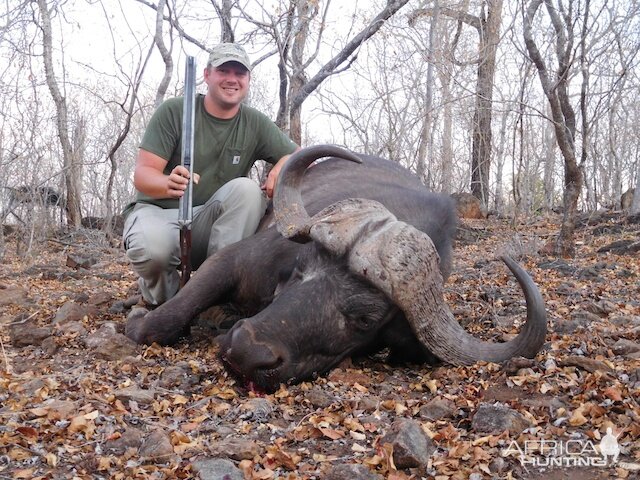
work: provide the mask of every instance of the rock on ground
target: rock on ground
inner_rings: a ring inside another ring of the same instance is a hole
[[[507,430],[512,433],[520,433],[531,425],[525,417],[515,410],[503,405],[482,403],[479,407],[472,421],[472,428],[476,431],[482,433],[498,433]]]
[[[394,421],[388,432],[381,440],[381,444],[390,443],[393,447],[393,459],[395,464],[398,469],[412,468],[427,464],[435,449],[432,441],[423,431],[419,422],[411,419],[402,419]]]
[[[244,476],[240,470],[236,467],[234,463],[226,459],[214,458],[216,459],[201,459],[193,462],[192,467],[194,472],[197,473],[201,480],[244,480]]]
[[[106,360],[120,360],[128,356],[134,355],[136,350],[137,345],[131,340],[116,331],[116,326],[112,323],[104,323],[101,328],[86,338],[85,341],[86,346],[92,350],[99,357]]]
[[[333,466],[327,473],[326,480],[383,480],[384,477],[372,471],[366,466],[358,464],[344,464]]]

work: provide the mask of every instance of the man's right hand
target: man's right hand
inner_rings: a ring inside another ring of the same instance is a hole
[[[167,192],[168,198],[179,198],[183,196],[189,181],[189,172],[182,164],[175,167],[167,178]],[[193,183],[197,184],[199,180],[199,174],[194,173]]]
[[[176,166],[169,175],[164,175],[164,168],[166,167],[167,161],[161,157],[143,149],[139,149],[134,175],[134,184],[137,190],[153,198],[159,199],[166,198],[178,199],[184,195],[184,191],[188,183],[189,173],[185,167],[181,166]],[[197,184],[200,178],[198,174],[194,174],[193,182]]]

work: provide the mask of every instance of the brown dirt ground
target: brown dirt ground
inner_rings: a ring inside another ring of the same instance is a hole
[[[386,478],[487,478],[570,479],[639,478],[640,450],[640,362],[636,356],[614,354],[613,344],[620,339],[640,342],[640,254],[597,253],[597,249],[621,238],[638,238],[640,226],[623,224],[619,216],[580,226],[575,259],[558,260],[539,256],[538,250],[557,230],[557,218],[542,218],[516,225],[496,218],[465,224],[467,233],[477,240],[456,245],[455,269],[447,285],[447,298],[457,318],[469,330],[488,339],[509,338],[523,318],[523,302],[518,288],[496,256],[507,253],[517,257],[537,281],[547,304],[550,328],[545,348],[528,367],[514,370],[492,363],[467,367],[388,366],[383,354],[347,362],[324,377],[298,385],[281,387],[275,394],[259,396],[272,409],[261,416],[255,409],[256,393],[244,390],[223,370],[209,335],[202,331],[173,348],[137,347],[133,355],[114,361],[103,360],[85,346],[84,338],[106,322],[114,322],[122,332],[126,314],[109,312],[110,307],[128,297],[136,280],[120,248],[106,246],[95,232],[85,231],[46,242],[26,257],[16,257],[14,240],[7,239],[5,258],[0,265],[0,287],[25,289],[27,300],[0,306],[0,478],[194,478],[193,460],[205,457],[225,457],[216,447],[230,438],[239,438],[245,451],[227,452],[247,478],[324,478],[333,463],[360,463]],[[501,457],[511,441],[581,439],[598,443],[609,425],[616,433],[622,450],[621,461],[614,467],[524,469],[514,456]],[[416,418],[438,448],[429,465],[416,469],[396,470],[380,440],[391,423],[398,418]],[[80,320],[86,332],[53,330],[51,337],[40,345],[13,346],[9,335],[12,325],[30,316],[41,327],[50,327],[57,310],[70,300],[83,304],[97,303],[97,312]],[[502,402],[526,417],[533,427],[520,434],[475,432],[470,424],[480,402]],[[140,444],[155,430],[170,441],[171,454],[161,458],[143,458]],[[436,396],[452,400],[456,411],[433,422],[420,416],[421,407]],[[160,381],[167,367],[181,365],[193,381],[186,385],[168,385]],[[127,386],[152,391],[153,399],[149,403],[124,399],[116,393]],[[568,357],[585,356],[606,364],[607,372],[561,363]],[[92,256],[99,262],[87,270],[66,267],[68,255]],[[132,431],[140,438],[123,451],[113,448],[114,442]],[[582,311],[594,314],[581,323]]]

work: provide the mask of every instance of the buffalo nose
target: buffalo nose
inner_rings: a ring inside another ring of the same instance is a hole
[[[231,367],[250,379],[255,371],[262,370],[266,370],[275,368],[281,364],[283,360],[282,355],[277,352],[274,346],[264,341],[260,341],[256,339],[256,334],[252,327],[245,322],[236,326],[231,332],[231,338],[224,352],[224,357]]]

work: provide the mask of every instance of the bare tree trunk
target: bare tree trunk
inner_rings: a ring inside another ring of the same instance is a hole
[[[281,35],[276,35],[275,39],[278,46],[279,58],[278,64],[279,80],[279,106],[275,123],[282,131],[288,131],[289,127],[288,123],[289,117],[289,80],[287,68],[287,62],[289,58],[291,48],[293,25],[295,17],[295,11],[296,5],[295,0],[291,0],[289,8],[286,15],[286,20],[284,29]]]
[[[304,58],[305,48],[309,34],[309,26],[311,21],[318,13],[317,5],[313,6],[312,3],[305,0],[298,0],[296,8],[298,23],[294,37],[291,53],[292,72],[291,77],[291,81],[288,98],[295,98],[302,90],[307,81],[305,74],[305,60]],[[301,108],[290,109],[289,130],[289,134],[292,140],[298,145],[302,145]]]
[[[75,113],[76,120],[71,133],[71,140],[74,162],[74,181],[77,182],[77,187],[79,194],[78,198],[81,199],[82,191],[83,168],[82,159],[85,157],[87,144],[87,122],[80,112]],[[81,214],[80,201],[78,204],[80,215],[80,225],[81,223]]]
[[[523,167],[525,142],[524,141],[524,114],[525,104],[524,100],[527,83],[526,75],[524,75],[521,80],[518,103],[518,108],[517,119],[515,125],[518,127],[513,129],[513,145],[514,151],[513,160],[515,166],[516,157],[515,150],[517,145],[517,168],[514,166],[513,173],[514,219],[513,219],[514,225],[521,212],[526,209],[526,197],[527,193],[524,184],[524,178],[526,174]]]
[[[171,45],[168,49],[164,43],[163,32],[163,12],[166,4],[166,0],[159,0],[156,12],[156,26],[155,30],[154,41],[160,53],[165,65],[165,73],[156,91],[155,108],[158,108],[162,103],[166,94],[173,72],[173,60],[171,52],[173,45],[173,41],[171,41]]]
[[[80,169],[81,159],[76,157],[70,138],[68,126],[68,108],[64,97],[61,92],[56,79],[53,65],[52,36],[51,19],[46,0],[37,0],[42,22],[40,26],[43,34],[43,57],[45,70],[46,82],[54,102],[56,109],[57,132],[62,148],[66,194],[66,201],[67,221],[69,225],[76,227],[80,226],[81,216],[81,174]]]
[[[453,187],[453,106],[454,100],[451,91],[453,62],[449,55],[443,55],[442,60],[447,67],[438,69],[438,74],[440,82],[443,107],[442,144],[441,158],[442,174],[442,180],[441,191],[448,194],[452,193]],[[447,27],[443,26],[440,30],[438,36],[442,45],[449,46],[450,42],[450,34]]]
[[[212,0],[212,3],[219,17],[221,28],[221,43],[235,43],[235,35],[231,22],[232,0],[222,0],[221,5],[218,5],[217,1]]]
[[[503,0],[485,0],[482,6],[481,16],[475,16],[463,11],[442,7],[437,9],[442,14],[475,28],[479,34],[477,79],[475,108],[473,120],[473,136],[471,167],[471,191],[487,208],[489,199],[489,180],[491,160],[492,136],[491,126],[492,116],[492,105],[496,55],[498,45],[500,38],[500,30]],[[434,16],[436,9],[432,7],[415,10],[411,16],[411,21],[422,15]]]
[[[606,182],[608,196],[613,200],[614,204],[618,204],[622,194],[621,163],[618,153],[618,144],[620,140],[617,135],[616,130],[618,107],[618,102],[614,99],[613,105],[611,106],[608,117],[609,122],[608,129],[608,145],[607,166],[603,182]]]
[[[433,120],[433,97],[434,75],[434,53],[436,46],[438,20],[439,12],[438,2],[436,0],[433,15],[431,16],[429,30],[428,61],[426,76],[426,88],[424,100],[423,115],[421,130],[418,147],[418,155],[416,173],[426,186],[428,183],[425,178],[425,174],[427,170],[427,152],[428,148],[431,144],[431,135]]]
[[[525,14],[524,25],[524,37],[526,46],[530,56],[537,68],[543,90],[550,104],[557,142],[564,159],[564,213],[560,232],[555,244],[551,249],[551,253],[562,256],[573,256],[575,252],[574,234],[578,200],[582,186],[583,180],[582,173],[576,159],[575,144],[575,114],[569,100],[568,87],[568,76],[572,61],[573,41],[572,23],[564,24],[550,0],[532,0]],[[558,60],[558,69],[555,80],[550,77],[549,72],[533,38],[532,31],[532,23],[539,6],[544,2],[553,25],[556,37],[556,53]]]
[[[551,124],[547,123],[544,130],[544,149],[545,153],[544,172],[544,202],[543,206],[546,211],[549,211],[553,209],[554,195],[554,175],[556,151],[556,141],[553,128]]]
[[[446,73],[447,78],[441,81],[444,105],[443,120],[442,147],[442,170],[443,172],[442,187],[442,193],[451,193],[453,188],[453,114],[452,107],[453,101],[451,93],[451,77]]]
[[[480,62],[478,66],[473,139],[471,166],[471,193],[482,201],[483,205],[488,206],[489,196],[489,186],[492,140],[492,129],[491,131],[493,89],[495,70],[496,54],[500,36],[500,30],[502,6],[502,0],[487,0],[487,17],[481,19],[479,31],[480,39]]]
[[[635,215],[640,214],[640,159],[637,163],[637,169],[635,177],[636,180],[634,193],[632,202],[631,207],[629,211],[629,215]]]
[[[503,171],[505,160],[506,137],[507,129],[507,123],[509,112],[505,111],[502,115],[500,131],[500,137],[496,152],[496,184],[494,205],[497,212],[502,212],[504,207],[503,176]]]
[[[587,175],[585,166],[586,166],[589,149],[590,129],[588,114],[587,95],[589,84],[589,73],[588,62],[586,58],[586,46],[587,26],[590,4],[590,0],[586,0],[584,10],[582,30],[580,38],[580,51],[579,55],[580,67],[582,79],[580,93],[581,131],[581,154],[579,166],[587,194],[587,205],[591,204],[593,209],[597,208],[596,193],[595,185],[590,189],[591,184]],[[596,180],[595,169],[592,169],[594,184]]]

